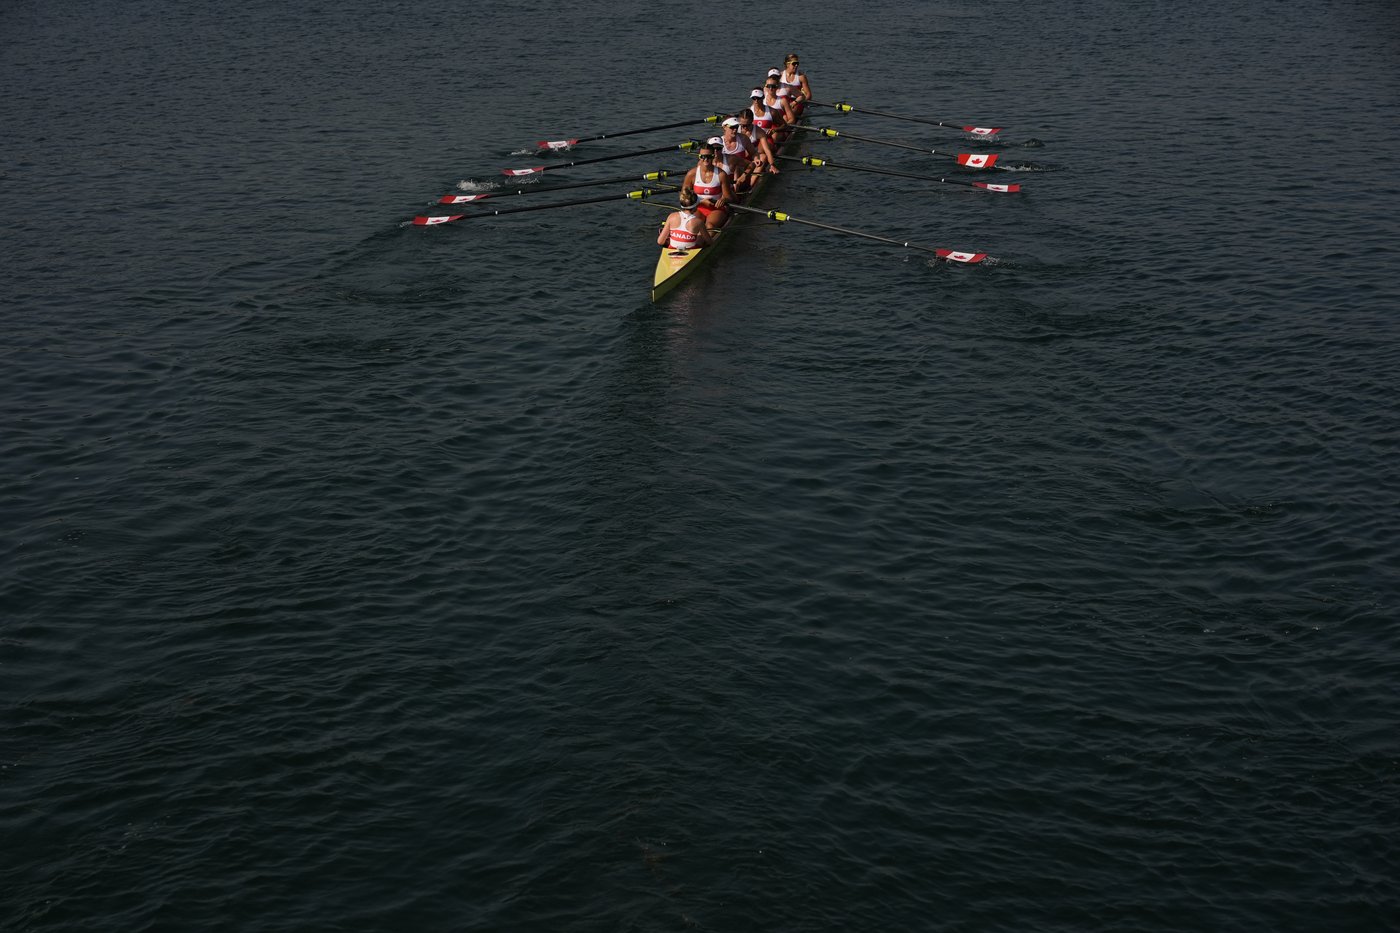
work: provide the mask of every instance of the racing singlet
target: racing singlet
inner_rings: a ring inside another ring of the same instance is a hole
[[[713,169],[708,182],[702,180],[703,166],[698,166],[693,180],[692,189],[701,202],[713,204],[720,198],[723,188],[722,183],[724,178],[723,169]]]
[[[688,250],[695,247],[697,236],[695,232],[688,228],[688,224],[697,216],[693,211],[681,210],[679,223],[671,229],[668,244],[670,250]]]
[[[772,130],[774,125],[773,112],[761,99],[754,99],[754,107],[759,108],[753,111],[753,124],[760,129],[767,131]]]

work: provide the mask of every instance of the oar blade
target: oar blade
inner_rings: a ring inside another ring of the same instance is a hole
[[[998,154],[985,154],[961,153],[956,155],[956,159],[959,164],[966,167],[980,169],[993,167],[996,163],[998,159]]]
[[[938,258],[953,262],[969,264],[975,264],[983,262],[987,257],[987,253],[961,251],[939,248],[934,251]]]
[[[491,194],[452,195],[448,194],[441,197],[437,203],[441,204],[450,205],[469,203],[490,198]]]
[[[521,177],[544,173],[547,169],[544,166],[538,167],[519,169],[503,169],[502,173],[509,177]]]
[[[988,137],[994,136],[1000,132],[1002,128],[998,127],[963,126],[962,129],[973,136]]]
[[[579,139],[567,139],[565,140],[539,141],[535,144],[539,150],[548,151],[566,150],[571,149],[579,143]]]
[[[971,182],[972,186],[992,192],[1005,193],[1019,193],[1022,189],[1021,184],[997,184],[982,182]]]
[[[462,214],[456,215],[434,216],[417,216],[413,218],[412,224],[419,226],[428,226],[439,225],[453,222],[461,219],[467,215]]]

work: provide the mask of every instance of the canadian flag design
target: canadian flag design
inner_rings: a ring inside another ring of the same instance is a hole
[[[1007,193],[1015,193],[1021,190],[1020,184],[994,184],[990,183],[972,182],[975,186],[989,191]]]
[[[941,249],[937,249],[936,253],[938,257],[950,261],[965,263],[978,263],[987,257],[985,253],[979,253]]]
[[[502,169],[504,175],[512,177],[521,177],[544,172],[544,167],[535,167],[537,168],[515,169]]]
[[[457,204],[468,203],[489,198],[490,194],[473,194],[471,195],[445,195],[440,199],[438,203],[443,204]]]
[[[989,136],[994,135],[1000,132],[1001,128],[994,128],[970,126],[964,126],[963,129],[970,134],[981,136]]]
[[[425,226],[436,225],[448,223],[459,219],[466,215],[451,215],[449,216],[418,216],[413,219],[413,225]]]
[[[544,149],[557,150],[570,148],[578,143],[578,139],[567,139],[569,140],[541,141],[537,143],[537,148]]]
[[[958,163],[973,168],[987,168],[992,166],[996,163],[998,156],[995,154],[958,154],[957,159]]]

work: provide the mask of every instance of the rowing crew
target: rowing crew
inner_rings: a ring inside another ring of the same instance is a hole
[[[711,138],[699,144],[697,164],[687,172],[682,182],[679,198],[681,209],[668,217],[658,237],[658,244],[680,251],[708,245],[710,232],[722,227],[731,216],[727,205],[739,194],[747,192],[764,172],[777,173],[776,154],[772,139],[753,123],[750,112],[746,110],[722,121],[723,136]]]
[[[810,85],[797,56],[790,53],[784,60],[784,69],[770,69],[762,87],[751,91],[749,106],[721,122],[722,136],[702,141],[697,153],[697,163],[685,176],[679,198],[681,209],[669,215],[658,236],[658,244],[677,251],[701,247],[709,244],[711,233],[729,221],[728,202],[750,190],[764,173],[778,174],[775,134],[797,119],[802,102],[810,98]]]
[[[749,136],[740,132],[741,120],[735,116],[723,121],[724,136],[712,138],[701,143],[697,156],[697,165],[686,173],[679,195],[680,210],[670,214],[661,229],[656,243],[674,250],[686,250],[710,245],[711,233],[723,226],[729,219],[728,203],[736,197],[736,179],[742,178],[745,191],[765,165],[774,170],[771,143],[762,155]]]

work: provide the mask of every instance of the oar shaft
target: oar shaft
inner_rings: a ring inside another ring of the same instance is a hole
[[[1018,193],[1021,189],[1021,185],[1000,185],[969,181],[963,179],[917,174],[879,167],[844,163],[813,157],[779,156],[781,160],[799,163],[811,167],[829,167],[899,177],[957,185],[1002,193]]]
[[[910,122],[955,129],[979,135],[991,135],[1000,131],[1001,127],[979,127],[963,121],[947,121],[916,117],[885,112],[862,107],[858,108],[844,101],[832,103],[812,100],[808,102],[815,106],[830,107],[840,112],[857,112]]]
[[[677,145],[665,146],[585,159],[559,163],[525,169],[505,169],[502,173],[512,176],[521,176],[541,173],[569,167],[574,167],[673,151],[688,151],[693,149],[699,144],[693,140]]]
[[[844,137],[850,139],[930,154],[947,155],[946,153],[920,146],[896,141],[885,140],[862,136],[826,127],[812,127],[796,124],[795,129],[816,133],[831,138]]]
[[[810,127],[794,123],[793,128],[822,135],[831,138],[843,137],[859,141],[909,150],[946,158],[952,158],[960,164],[970,168],[993,168],[999,158],[997,154],[951,153],[946,151],[895,141],[857,135],[827,127]]]
[[[413,219],[413,225],[424,226],[439,225],[467,219],[478,219],[490,216],[498,216],[550,209],[570,207],[623,199],[642,200],[653,193],[652,189],[641,189],[628,192],[622,195],[615,194],[548,204],[480,211],[475,213],[444,216],[420,216]]]
[[[718,114],[712,114],[704,117],[686,120],[660,125],[594,135],[577,139],[573,142],[582,142],[609,139],[694,125],[701,123],[718,123],[723,117]]]
[[[943,248],[934,248],[839,226],[797,218],[781,211],[758,209],[732,203],[729,208],[763,216],[770,220],[782,223],[795,223],[874,241],[893,245],[932,254],[938,258],[958,263],[976,264],[988,260],[987,253],[961,251]]]
[[[551,184],[546,187],[530,186],[497,191],[491,191],[474,195],[445,195],[436,203],[445,204],[464,204],[508,196],[547,193],[564,190],[615,184],[633,183],[638,180],[653,181],[666,178],[678,173],[659,170],[639,175],[631,175],[622,177],[562,184]]]
[[[730,207],[744,212],[760,215],[772,220],[784,223],[790,222],[818,228],[930,253],[937,253],[936,249],[864,232],[829,224],[797,218],[780,211],[759,209],[731,203]]]

